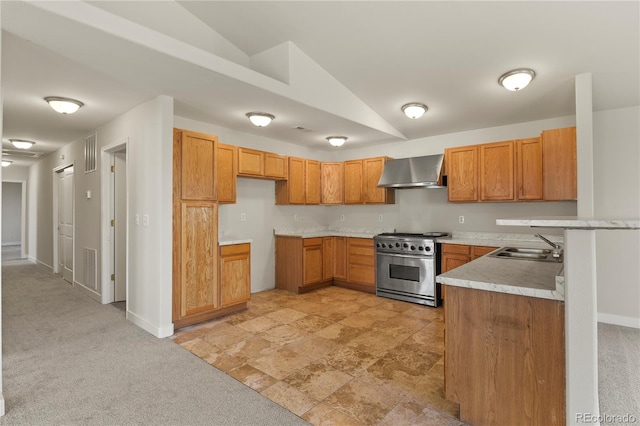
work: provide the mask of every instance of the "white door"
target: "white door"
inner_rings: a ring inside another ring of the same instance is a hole
[[[126,248],[126,231],[127,227],[126,208],[126,152],[116,152],[114,155],[114,171],[113,175],[114,179],[114,216],[115,222],[114,237],[115,241],[114,246],[114,302],[126,300],[126,261],[127,257]]]
[[[61,272],[63,279],[71,283],[73,282],[73,198],[73,192],[74,188],[73,181],[73,165],[58,172],[58,260],[59,264],[58,271]]]

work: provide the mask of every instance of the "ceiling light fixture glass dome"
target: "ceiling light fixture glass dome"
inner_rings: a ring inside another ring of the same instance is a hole
[[[332,146],[336,147],[340,147],[341,146],[345,143],[348,138],[344,136],[330,136],[326,138]]]
[[[2,167],[7,167],[12,164],[12,161],[6,160],[2,160],[1,163]]]
[[[501,76],[498,81],[501,86],[510,91],[518,91],[524,88],[532,81],[536,74],[533,70],[524,68],[522,69],[517,69],[509,71]]]
[[[35,142],[26,140],[18,139],[9,139],[13,146],[19,149],[30,149],[34,144],[35,146]]]
[[[260,112],[250,112],[246,114],[246,115],[254,126],[259,127],[264,127],[268,126],[275,117],[271,114]]]
[[[78,111],[84,104],[77,100],[69,98],[48,96],[43,99],[50,105],[53,110],[59,113],[64,114],[72,114]]]
[[[421,103],[409,103],[402,106],[401,109],[406,116],[411,119],[416,119],[421,117],[428,110],[427,106]]]

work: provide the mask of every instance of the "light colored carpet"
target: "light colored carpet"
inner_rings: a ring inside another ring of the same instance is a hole
[[[610,416],[611,421],[602,422],[608,424],[621,424],[615,416],[633,415],[636,419],[634,423],[640,422],[640,330],[632,328],[600,323],[598,323],[598,345],[599,355],[598,359],[599,377],[599,399],[601,416]]]
[[[300,425],[306,422],[167,339],[157,339],[126,320],[121,310],[109,305],[100,305],[82,294],[43,267],[24,262],[5,262],[2,269],[3,349],[4,394],[7,414],[0,419],[0,425]]]

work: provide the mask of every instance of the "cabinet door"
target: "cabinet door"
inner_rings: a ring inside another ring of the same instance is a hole
[[[181,217],[181,246],[182,250],[181,263],[181,276],[179,292],[179,312],[181,318],[214,310],[219,306],[218,282],[217,277],[217,204],[212,202],[188,202],[182,202]]]
[[[333,237],[324,237],[322,243],[322,247],[323,251],[322,255],[323,261],[323,280],[329,280],[333,279]]]
[[[452,202],[471,201],[478,201],[478,175],[477,171],[478,155],[478,146],[467,146],[463,147],[445,149],[445,156],[448,184],[448,200]]]
[[[347,273],[348,281],[354,283],[365,284],[375,286],[375,252],[373,246],[373,240],[369,239],[355,238],[347,238],[347,248],[348,266]]]
[[[287,183],[288,195],[289,199],[288,204],[305,204],[306,199],[305,194],[305,160],[300,158],[289,157],[289,174]]]
[[[334,266],[333,275],[334,279],[345,280],[347,279],[347,237],[334,237],[333,248],[333,268]]]
[[[313,160],[305,160],[305,204],[312,205],[320,204],[321,198],[320,191],[321,187],[320,180],[320,162]]]
[[[480,161],[479,165],[480,171],[480,201],[511,201],[515,200],[514,191],[515,186],[514,159],[514,146],[513,141],[506,141],[480,145],[479,147]]]
[[[264,152],[264,176],[268,178],[272,178],[278,180],[286,180],[287,178],[288,162],[287,157],[267,152]]]
[[[378,188],[377,186],[383,171],[386,161],[385,157],[363,159],[363,182],[364,202],[371,204],[377,203],[378,204],[390,203],[391,204],[395,202],[394,196],[395,190],[391,188]]]
[[[487,254],[497,249],[497,247],[479,246],[473,246],[472,249],[471,260],[474,260]]]
[[[236,203],[236,184],[237,168],[236,164],[237,154],[237,147],[229,145],[218,144],[218,152],[216,161],[217,173],[217,198],[219,203]]]
[[[343,163],[327,163],[323,162],[321,165],[321,204],[343,204],[344,198],[344,193],[343,186],[344,180],[343,176],[344,172],[344,167]]]
[[[216,199],[215,166],[215,157],[217,141],[217,137],[194,132],[182,130],[178,132],[179,143],[181,144],[181,199],[186,200],[203,200],[212,201]]]
[[[322,238],[315,238],[311,239],[306,239],[303,243],[303,286],[320,282],[323,280],[323,263],[322,254],[323,256]]]
[[[264,152],[246,148],[238,147],[238,174],[241,175],[264,177]]]
[[[573,200],[577,198],[577,175],[576,130],[575,126],[574,127],[546,130],[542,132],[543,178],[543,194],[544,200]]]
[[[542,145],[540,137],[516,140],[516,198],[519,200],[542,200],[543,195],[542,172]]]
[[[344,204],[360,204],[364,202],[363,193],[363,165],[362,160],[352,160],[344,163]]]
[[[465,264],[469,262],[470,260],[469,256],[462,255],[448,254],[442,254],[442,273],[449,271]]]
[[[250,298],[251,285],[250,274],[250,244],[237,244],[237,245],[220,246],[220,284],[221,306],[223,307],[248,301]]]

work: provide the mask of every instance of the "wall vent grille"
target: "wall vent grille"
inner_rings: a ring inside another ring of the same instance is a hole
[[[84,274],[84,286],[90,289],[97,291],[97,253],[96,249],[86,248],[84,250],[84,265],[85,269]]]
[[[85,138],[85,150],[84,154],[85,160],[85,173],[88,173],[96,171],[96,167],[97,145],[97,135],[95,133]]]

